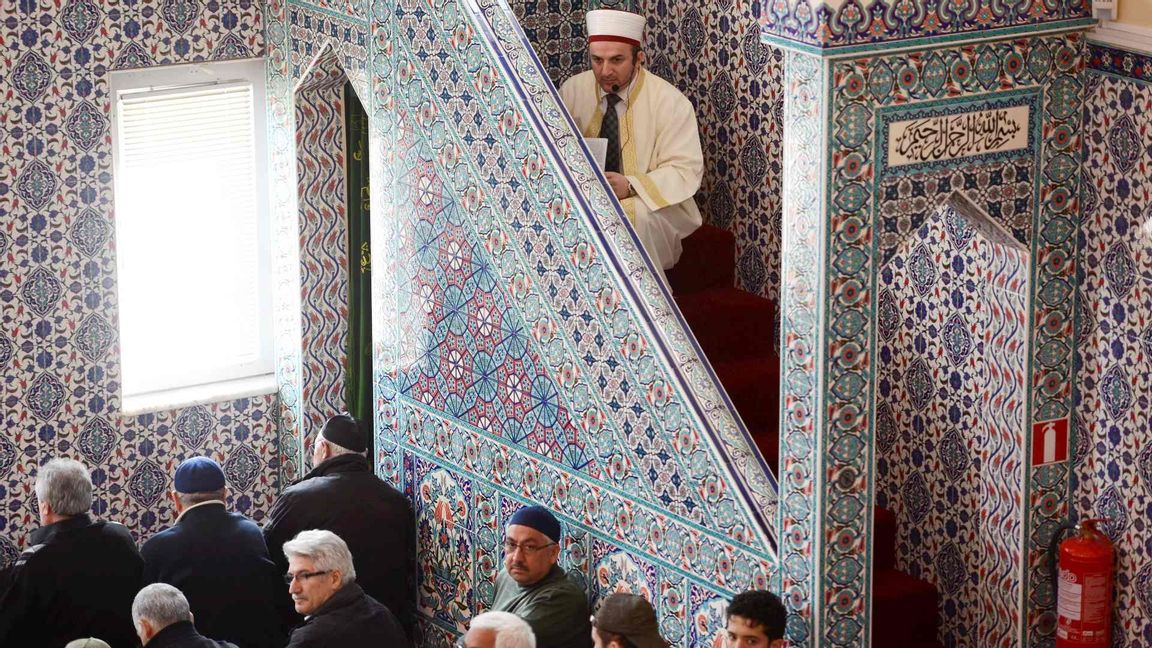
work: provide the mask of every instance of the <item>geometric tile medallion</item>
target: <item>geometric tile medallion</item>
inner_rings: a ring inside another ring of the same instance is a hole
[[[90,257],[100,252],[111,235],[112,229],[109,221],[96,211],[90,208],[85,208],[76,218],[70,234],[73,242],[81,252]]]
[[[22,97],[29,101],[35,101],[39,99],[51,84],[53,73],[51,68],[41,55],[30,49],[17,63],[11,72],[10,81],[13,86]]]
[[[33,160],[18,176],[15,186],[16,193],[33,209],[40,209],[46,206],[55,193],[58,187],[58,179],[49,167],[37,160]]]
[[[25,400],[30,410],[44,420],[50,420],[63,403],[66,396],[64,387],[57,378],[48,373],[40,373],[32,382],[25,396]]]
[[[21,294],[28,306],[37,314],[43,315],[53,308],[62,295],[63,288],[59,280],[48,271],[43,268],[36,268],[28,278],[21,289]]]
[[[78,41],[85,41],[94,33],[99,24],[103,14],[98,4],[90,0],[71,0],[61,12],[61,24],[71,37]]]
[[[178,33],[186,33],[194,22],[199,19],[201,12],[200,3],[194,0],[163,0],[160,10],[161,15],[172,29]]]

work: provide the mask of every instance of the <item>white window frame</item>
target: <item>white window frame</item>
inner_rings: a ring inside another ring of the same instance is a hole
[[[129,392],[121,375],[122,412],[126,415],[270,393],[275,392],[272,297],[273,290],[269,190],[267,103],[265,83],[265,63],[263,59],[241,60],[158,67],[112,72],[110,80],[112,115],[114,185],[118,196],[120,187],[120,99],[125,96],[140,96],[147,93],[159,95],[190,88],[244,84],[252,88],[255,147],[257,274],[256,280],[259,344],[255,360],[215,370],[191,371],[173,371]],[[205,250],[204,263],[212,263],[211,250]],[[117,255],[117,276],[125,272]],[[181,340],[171,339],[170,344],[179,344]]]

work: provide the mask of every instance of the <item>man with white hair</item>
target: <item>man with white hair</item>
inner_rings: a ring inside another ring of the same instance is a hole
[[[136,596],[131,607],[132,619],[141,643],[149,648],[237,648],[234,644],[210,639],[203,636],[196,630],[188,601],[180,590],[168,584],[158,583],[144,587]]]
[[[135,645],[136,637],[129,612],[133,598],[141,584],[143,561],[128,530],[119,524],[89,518],[93,486],[87,467],[72,459],[54,459],[41,466],[36,477],[35,490],[41,527],[30,534],[30,545],[0,581],[8,584],[0,596],[0,646],[31,646],[61,648],[76,637],[96,636],[117,647]]]
[[[292,632],[287,648],[318,648],[332,646],[344,648],[376,648],[408,645],[406,636],[389,609],[368,595],[356,582],[356,572],[348,546],[340,537],[327,530],[308,530],[300,533],[292,540],[283,545],[283,551],[288,560],[288,572],[284,575],[297,612],[305,616],[305,621]]]
[[[518,616],[507,612],[492,611],[483,613],[473,618],[468,631],[456,644],[456,648],[535,648],[536,642],[534,634],[530,626]]]
[[[411,637],[415,618],[415,522],[410,502],[403,494],[375,475],[365,454],[370,436],[357,420],[346,414],[330,417],[315,439],[312,458],[314,467],[303,479],[285,490],[270,511],[263,535],[280,571],[288,567],[277,549],[303,530],[328,529],[345,541],[355,559],[358,583],[368,594],[387,607]]]
[[[591,70],[572,77],[560,89],[561,98],[583,136],[607,139],[607,152],[604,167],[605,176],[660,276],[677,262],[682,250],[681,240],[701,226],[702,218],[693,198],[701,183],[704,163],[694,108],[691,102],[671,84],[645,69],[642,45],[645,17],[620,10],[602,9],[586,13],[588,48]]]

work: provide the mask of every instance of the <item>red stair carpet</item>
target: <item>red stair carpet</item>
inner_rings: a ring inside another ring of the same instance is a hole
[[[674,298],[709,362],[769,466],[778,466],[780,364],[774,330],[777,313],[776,303],[735,288],[735,239],[731,233],[706,224],[684,241],[684,252],[676,267],[667,272]],[[879,648],[938,648],[937,631],[939,620],[936,588],[928,582],[899,571],[895,566],[897,522],[891,511],[875,509],[873,552],[872,646]]]

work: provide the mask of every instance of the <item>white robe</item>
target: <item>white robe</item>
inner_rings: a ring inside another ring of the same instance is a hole
[[[681,240],[699,227],[703,221],[693,198],[700,185],[703,171],[703,157],[694,109],[690,101],[672,85],[642,68],[638,68],[628,92],[627,109],[620,118],[621,168],[636,195],[622,200],[621,204],[645,249],[653,259],[658,270],[671,269],[679,259],[682,249]],[[603,117],[602,102],[603,94],[591,70],[567,80],[560,89],[561,97],[584,137],[598,137]]]

